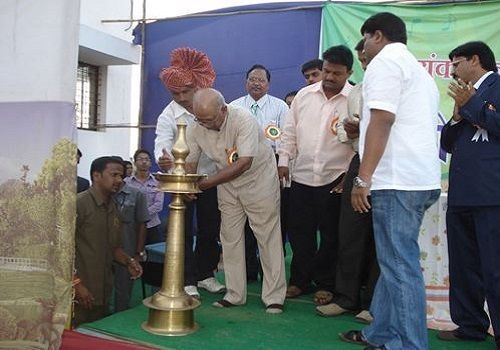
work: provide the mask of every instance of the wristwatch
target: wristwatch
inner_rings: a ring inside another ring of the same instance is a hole
[[[353,186],[357,188],[369,188],[370,185],[358,176],[356,176],[353,180]]]
[[[145,250],[144,250],[140,252],[135,253],[139,256],[141,261],[145,262],[147,259],[147,255]]]

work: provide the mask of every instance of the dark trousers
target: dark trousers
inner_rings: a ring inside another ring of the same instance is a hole
[[[130,301],[134,284],[134,280],[130,278],[130,274],[127,268],[117,263],[113,263],[114,273],[114,312],[118,312],[126,310],[130,308]]]
[[[258,275],[262,270],[258,256],[258,251],[257,242],[247,219],[245,226],[245,253],[247,277],[248,280],[256,280]],[[280,191],[280,212],[281,230],[283,246],[283,251],[286,257],[285,245],[287,238],[289,201],[289,188],[285,188]]]
[[[187,204],[187,208],[185,216],[185,285],[196,285],[198,281],[214,276],[214,271],[217,267],[220,256],[219,236],[220,228],[220,212],[218,208],[217,191],[216,187],[197,194],[197,200]],[[196,215],[197,227],[195,247],[193,251],[193,240],[194,229],[193,218],[196,211]]]
[[[331,189],[340,181],[338,179],[328,185],[313,187],[293,182],[290,191],[290,197],[289,228],[288,235],[293,253],[291,265],[291,273],[289,285],[294,285],[303,290],[310,290],[311,282],[315,282],[318,289],[333,291],[335,286],[335,280],[338,234],[338,229],[341,201],[341,195],[336,193],[330,193]],[[317,236],[318,229],[320,234],[320,242],[318,249]]]
[[[358,153],[351,161],[348,171],[345,175],[342,194],[339,228],[338,257],[337,263],[335,292],[333,301],[345,309],[354,310],[362,309],[369,310],[370,305],[374,290],[379,274],[379,269],[376,256],[371,212],[365,213],[358,213],[353,210],[351,202],[351,195],[354,176],[358,174],[360,162]]]
[[[160,226],[162,225],[158,225],[150,228],[147,228],[146,236],[146,240],[145,244],[147,245],[161,242],[165,242],[166,238],[166,233],[160,231]]]
[[[453,322],[459,326],[459,333],[467,337],[481,339],[485,338],[490,324],[490,320],[484,309],[484,301],[487,301],[491,322],[494,331],[497,349],[500,349],[500,226],[499,222],[500,214],[500,206],[490,207],[459,207],[449,206],[446,215],[450,280],[450,311]]]

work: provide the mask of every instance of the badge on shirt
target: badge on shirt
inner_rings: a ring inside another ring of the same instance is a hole
[[[489,103],[487,105],[488,110],[495,112],[496,112],[496,108],[493,104]]]
[[[482,128],[477,125],[474,125],[477,129],[471,140],[471,141],[478,142],[480,138],[482,142],[489,142],[489,138],[487,130],[486,130]]]
[[[337,110],[336,112],[335,110],[334,115],[330,124],[330,129],[334,136],[337,136],[337,126],[339,119],[339,114]]]
[[[276,126],[272,124],[269,124],[265,129],[265,136],[269,139],[273,141],[274,141],[280,138],[281,134],[281,130]]]
[[[235,163],[238,158],[238,155],[236,147],[234,147],[232,148],[226,149],[228,165],[229,164]]]

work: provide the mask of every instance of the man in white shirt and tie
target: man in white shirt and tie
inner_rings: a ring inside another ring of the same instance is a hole
[[[251,112],[258,122],[269,144],[275,153],[280,140],[281,130],[284,124],[285,117],[289,109],[286,103],[282,100],[268,94],[270,83],[271,75],[268,69],[264,66],[259,64],[255,64],[246,72],[246,90],[248,94],[237,99],[230,103],[230,105],[241,107]],[[257,242],[247,222],[245,229],[245,239],[247,271],[247,278],[249,281],[256,280],[259,269],[260,271],[257,255]],[[283,243],[286,238],[286,232],[282,232]]]

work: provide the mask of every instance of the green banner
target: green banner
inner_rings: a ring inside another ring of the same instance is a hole
[[[469,41],[481,40],[489,45],[495,54],[496,59],[500,59],[500,28],[498,21],[500,10],[500,1],[486,1],[455,4],[428,5],[383,5],[361,4],[325,4],[322,14],[321,45],[322,52],[331,46],[343,44],[353,49],[361,38],[360,29],[365,20],[374,14],[381,12],[391,12],[402,18],[406,24],[408,35],[408,48],[435,79],[441,95],[441,125],[450,118],[453,107],[453,101],[446,93],[451,77],[451,66],[448,57],[448,53],[457,46]],[[362,72],[359,62],[355,59],[354,72],[351,79],[357,82],[362,80]],[[444,164],[443,169],[443,190],[447,189],[448,169]],[[441,152],[441,159],[446,162],[446,155]]]

